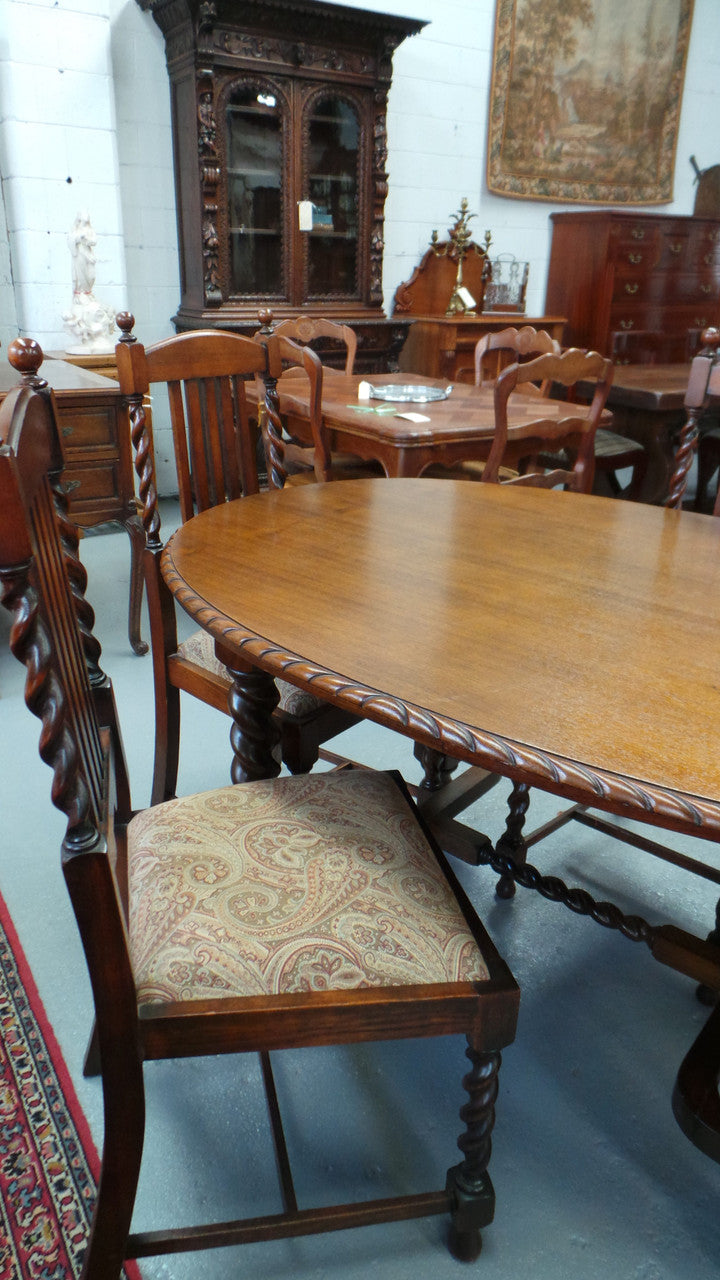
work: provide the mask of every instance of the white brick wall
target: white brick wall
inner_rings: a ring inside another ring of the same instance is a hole
[[[0,217],[0,340],[4,343],[20,329],[51,348],[66,345],[60,315],[70,302],[71,280],[66,235],[79,208],[88,208],[98,238],[97,297],[136,314],[138,336],[149,342],[171,333],[179,292],[168,80],[162,34],[134,0],[0,0],[0,72],[3,86],[0,123],[0,166],[5,218]],[[397,285],[411,274],[435,227],[443,235],[462,196],[467,196],[480,233],[490,227],[496,252],[511,251],[530,259],[528,311],[542,311],[550,241],[549,213],[564,206],[492,197],[485,188],[486,133],[496,0],[343,0],[348,5],[428,19],[430,25],[396,50],[388,116],[390,190],[386,206],[385,301],[389,309]],[[673,202],[664,211],[691,214],[695,195],[689,155],[693,153],[702,169],[720,161],[720,19],[717,0],[696,0],[678,141]],[[170,484],[169,443],[157,412],[160,489]]]

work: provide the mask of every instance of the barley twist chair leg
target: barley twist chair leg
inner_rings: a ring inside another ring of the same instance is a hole
[[[508,802],[509,810],[506,822],[506,830],[497,843],[497,853],[510,857],[517,866],[524,866],[526,859],[526,845],[522,834],[529,805],[529,789],[526,783],[515,782]],[[515,883],[513,877],[502,875],[498,881],[496,888],[497,895],[503,899],[511,899],[515,893]]]
[[[465,1052],[473,1067],[462,1080],[470,1100],[460,1109],[460,1116],[467,1128],[457,1141],[464,1156],[464,1161],[448,1171],[446,1189],[451,1199],[450,1252],[461,1261],[473,1261],[478,1257],[482,1247],[481,1229],[494,1220],[495,1192],[487,1170],[491,1152],[491,1137],[494,1123],[501,1053],[479,1053],[469,1044]]]

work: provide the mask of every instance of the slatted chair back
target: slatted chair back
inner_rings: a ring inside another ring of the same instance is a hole
[[[475,385],[479,386],[494,382],[504,366],[513,359],[520,360],[544,354],[559,354],[561,349],[559,342],[546,331],[527,325],[521,328],[509,327],[498,332],[484,334],[476,344],[474,356],[474,367]],[[549,384],[542,388],[542,394],[549,394]]]
[[[135,318],[124,312],[117,319],[124,336],[115,349],[120,388],[130,408],[131,429],[136,449],[142,446],[146,462],[150,465],[149,444],[141,440],[147,425],[143,399],[160,384],[166,385],[168,395],[182,520],[219,503],[260,491],[255,434],[251,429],[247,384],[266,371],[266,353],[250,338],[214,329],[184,333],[146,347],[131,336]]]
[[[498,483],[500,465],[517,466],[521,474],[504,483],[550,487],[562,486],[580,492],[591,493],[594,476],[594,451],[595,435],[612,381],[613,363],[596,353],[570,348],[558,355],[542,355],[524,364],[514,363],[501,373],[495,385],[495,431],[489,457],[481,478],[483,482]],[[525,393],[529,384],[547,381],[571,388],[580,380],[595,382],[595,391],[590,405],[568,403],[568,413],[559,417],[541,416],[513,429],[512,450],[508,446],[508,405],[513,392]],[[553,466],[547,471],[540,461],[540,456],[549,452],[555,455],[560,451],[565,451],[569,466]]]

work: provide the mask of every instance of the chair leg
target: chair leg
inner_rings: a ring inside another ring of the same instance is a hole
[[[451,1199],[451,1220],[449,1249],[458,1260],[470,1262],[477,1258],[482,1248],[481,1228],[488,1225],[494,1218],[495,1194],[487,1169],[491,1152],[501,1053],[480,1053],[469,1042],[465,1053],[473,1067],[463,1080],[463,1085],[469,1095],[469,1101],[461,1108],[460,1116],[467,1128],[458,1140],[458,1146],[465,1156],[462,1163],[451,1168],[447,1173],[446,1190]]]
[[[163,697],[156,699],[155,748],[151,797],[151,806],[175,798],[179,763],[180,719],[180,691],[175,687],[168,684]]]
[[[516,782],[508,800],[509,811],[506,821],[506,830],[497,843],[497,852],[512,859],[519,867],[526,863],[527,846],[522,834],[529,802],[529,788],[526,783]],[[500,898],[509,899],[514,896],[516,889],[515,882],[511,876],[501,875],[496,887],[496,893]]]
[[[104,1125],[105,1129],[101,1170],[94,1213],[80,1280],[119,1280],[126,1254],[143,1150],[145,1115],[142,1064],[136,1061],[119,1069],[115,1063],[103,1077]]]

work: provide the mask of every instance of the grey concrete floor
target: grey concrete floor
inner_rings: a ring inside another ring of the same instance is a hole
[[[497,900],[490,871],[460,867],[461,877],[521,985],[522,999],[517,1039],[504,1053],[491,1170],[497,1194],[496,1221],[485,1231],[483,1254],[468,1268],[445,1252],[443,1218],[143,1262],[146,1280],[220,1280],[241,1275],[249,1280],[362,1280],[370,1275],[395,1280],[443,1280],[469,1273],[490,1280],[605,1280],[712,1280],[720,1263],[720,1168],[688,1143],[672,1116],[670,1099],[677,1068],[707,1015],[688,980],[658,965],[645,949],[524,891],[509,903]],[[442,1185],[445,1167],[455,1162],[465,1060],[463,1040],[449,1039],[277,1054],[277,1070],[301,1200],[363,1197]],[[23,706],[21,669],[7,650],[9,623],[4,610],[0,619],[0,883],[96,1140],[103,1140],[99,1082],[82,1078],[81,1064],[92,1017],[89,985],[58,862],[64,822],[49,803],[50,774],[37,755],[38,724]],[[148,1134],[135,1223],[138,1228],[270,1212],[279,1207],[256,1062],[244,1057],[148,1066]],[[716,894],[710,883],[572,824],[532,851],[536,864],[655,922],[672,920],[700,934],[711,928]],[[134,656],[127,642],[128,539],[115,531],[82,542],[107,670],[114,680],[125,735],[136,806],[148,803],[151,770],[153,709],[150,659]],[[224,784],[228,779],[228,720],[188,699],[184,705],[181,793]],[[367,723],[334,740],[333,747],[365,762],[400,768],[411,782],[419,778],[409,742]],[[501,784],[469,814],[475,824],[496,837],[503,827],[509,785]],[[561,802],[534,793],[529,823],[554,814]],[[674,843],[720,865],[716,848],[675,837]]]

